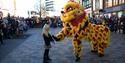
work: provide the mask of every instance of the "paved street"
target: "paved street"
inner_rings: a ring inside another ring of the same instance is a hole
[[[80,62],[75,62],[75,59],[73,54],[73,50],[72,46],[71,39],[67,38],[64,40],[60,42],[56,42],[56,44],[52,44],[53,47],[52,48],[50,52],[50,56],[52,59],[53,60],[49,63],[125,63],[125,35],[116,33],[111,33],[111,39],[110,46],[106,49],[105,56],[101,58],[94,54],[90,52],[90,46],[89,42],[85,41],[82,41],[83,47],[83,53]],[[4,45],[0,45],[0,63],[42,63],[43,61],[44,44],[43,39],[41,36],[41,30],[43,29],[38,28],[34,28],[29,30],[28,30],[24,35],[18,38],[5,40],[4,43]],[[51,29],[53,28],[50,29],[51,34],[55,34],[61,29],[59,28]]]

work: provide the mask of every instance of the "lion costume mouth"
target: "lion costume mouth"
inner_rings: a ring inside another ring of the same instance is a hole
[[[79,16],[76,16],[76,18],[72,20],[71,19],[71,24],[74,26],[78,26],[79,23],[82,23],[83,19],[84,17],[85,19],[86,14],[84,13]]]
[[[73,20],[74,19],[75,19],[77,9],[73,10],[70,8],[67,10],[65,11],[67,12],[63,12],[61,16],[61,20],[64,22],[69,22]]]

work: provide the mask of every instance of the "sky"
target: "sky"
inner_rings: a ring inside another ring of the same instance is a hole
[[[27,12],[35,9],[34,8],[34,7],[36,3],[38,0],[16,0],[17,4],[16,2],[16,15],[21,16],[28,17],[28,13]],[[12,12],[14,8],[13,4],[13,0],[0,0],[0,7],[1,5],[4,9],[8,9],[10,13],[11,12]],[[57,12],[56,13],[56,14],[60,13],[61,10],[64,5],[68,0],[53,0],[55,1],[54,4],[55,4],[54,7]],[[43,4],[44,2],[44,0],[40,0],[42,1]],[[55,14],[55,13],[54,12],[54,14]]]
[[[29,11],[34,9],[35,0],[17,0],[17,5],[16,3],[17,11],[17,15],[26,16],[27,18],[28,14],[28,10]]]
[[[59,11],[61,10],[68,0],[55,0],[55,8],[58,12]]]
[[[28,15],[27,11],[29,10],[33,10],[34,6],[35,0],[16,0],[16,15],[18,16],[22,16],[27,17]],[[14,8],[14,3],[13,5],[14,1],[13,3],[14,0],[0,0],[0,6],[2,9],[6,9],[7,11],[8,12],[12,15],[14,11],[13,12]],[[5,11],[5,13],[6,13],[6,12]]]
[[[56,11],[54,14],[60,15],[61,12],[59,11],[61,11],[63,7],[66,3],[68,0],[54,0],[55,2],[54,1],[55,5],[54,7]]]

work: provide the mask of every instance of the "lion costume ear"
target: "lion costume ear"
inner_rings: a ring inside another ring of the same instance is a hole
[[[69,0],[72,2],[74,2],[74,0]]]
[[[71,1],[68,2],[64,7],[64,11],[66,11],[68,7],[72,6],[70,7],[76,7],[74,8],[80,9],[81,7],[81,5],[77,2],[71,0]]]
[[[84,6],[82,5],[80,5],[80,10],[84,11]]]
[[[78,9],[80,7],[81,10],[84,10],[84,6],[83,5],[79,5],[79,2],[77,5]],[[76,2],[73,0],[69,0],[69,2]]]

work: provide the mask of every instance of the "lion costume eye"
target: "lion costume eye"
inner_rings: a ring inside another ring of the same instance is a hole
[[[78,13],[80,13],[80,10],[78,10]]]
[[[64,11],[61,11],[62,14],[64,14]]]
[[[66,11],[68,12],[73,10],[75,8],[73,8],[70,6],[69,6]]]

